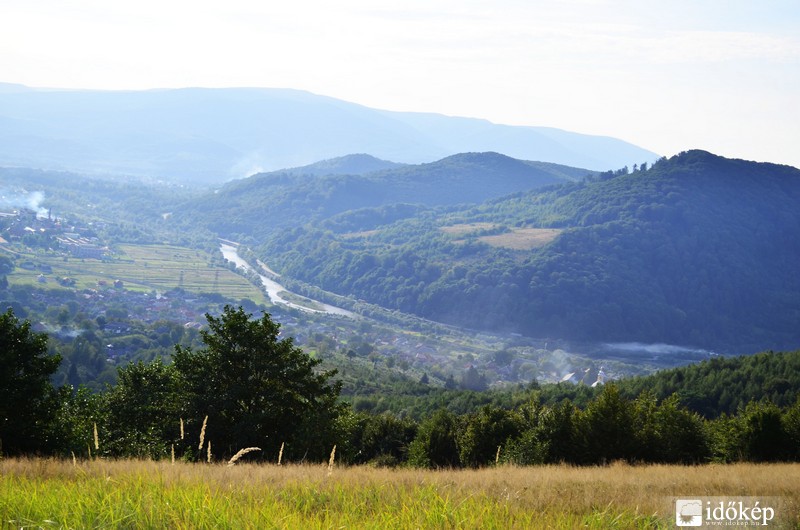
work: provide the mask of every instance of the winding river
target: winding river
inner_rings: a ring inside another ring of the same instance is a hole
[[[238,250],[237,246],[228,242],[224,242],[219,246],[223,256],[226,260],[235,264],[237,268],[241,268],[246,271],[253,271],[258,275],[267,294],[270,300],[274,304],[282,304],[286,306],[306,312],[317,313],[322,313],[345,316],[354,318],[355,314],[350,311],[318,301],[302,297],[309,300],[314,308],[295,303],[284,298],[280,293],[289,293],[290,291],[276,281],[261,273],[264,269],[272,273],[266,265],[259,261],[258,263],[260,268],[256,269],[238,255]]]

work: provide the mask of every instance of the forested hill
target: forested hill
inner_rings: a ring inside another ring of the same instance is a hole
[[[337,233],[329,228],[308,226],[279,233],[259,250],[279,271],[330,290],[441,321],[483,329],[580,340],[662,342],[733,352],[796,349],[800,344],[800,208],[800,171],[792,167],[725,159],[703,151],[689,151],[641,170],[611,172],[578,182],[520,194],[458,211],[410,218],[363,232]]]
[[[495,153],[468,153],[451,156],[433,163],[389,166],[387,162],[361,155],[322,162],[305,167],[260,174],[230,183],[200,200],[194,200],[175,213],[178,222],[204,223],[208,228],[227,237],[243,240],[251,238],[259,241],[278,230],[321,221],[334,215],[363,208],[373,208],[405,203],[425,207],[462,204],[476,204],[511,193],[530,190],[550,184],[568,182],[595,173],[588,170],[548,163],[522,161]],[[347,169],[353,170],[353,174],[342,174]],[[381,168],[370,172],[369,167]]]
[[[792,352],[763,352],[755,355],[730,358],[716,358],[693,365],[661,371],[650,376],[633,378],[621,381],[619,385],[622,392],[629,397],[636,397],[647,391],[651,392],[659,399],[665,399],[676,392],[684,405],[708,418],[713,418],[723,414],[736,414],[737,410],[744,407],[751,401],[768,400],[779,407],[789,407],[796,403],[800,394],[800,350]]]

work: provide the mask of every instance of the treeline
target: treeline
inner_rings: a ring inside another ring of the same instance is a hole
[[[334,445],[338,460],[351,464],[406,465],[421,467],[478,467],[503,463],[527,465],[563,462],[580,465],[595,465],[618,461],[692,464],[713,461],[800,461],[800,399],[782,408],[767,400],[752,400],[732,414],[709,420],[683,405],[677,393],[662,399],[647,390],[630,399],[617,385],[608,385],[581,408],[570,399],[547,405],[544,390],[531,390],[526,399],[509,408],[490,404],[461,415],[441,409],[419,421],[393,415],[355,412],[340,400],[341,385],[334,370],[320,370],[319,363],[294,345],[292,339],[279,337],[281,327],[266,314],[255,320],[241,308],[227,306],[219,318],[208,316],[208,329],[201,332],[204,349],[177,346],[169,365],[159,360],[134,363],[120,369],[117,383],[96,394],[69,386],[53,387],[49,378],[57,370],[60,358],[47,352],[47,335],[31,332],[29,321],[19,321],[10,310],[0,317],[0,451],[7,455],[34,454],[62,456],[177,458],[192,461],[227,460],[244,448],[259,447],[250,457],[273,462],[325,461]]]

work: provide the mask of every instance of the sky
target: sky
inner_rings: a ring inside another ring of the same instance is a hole
[[[417,0],[297,0],[278,2],[267,0],[1,0],[0,5],[0,81],[35,87],[118,90],[191,87],[263,87],[300,89],[380,109],[425,112],[480,118],[503,124],[553,127],[581,133],[617,137],[668,157],[687,149],[704,149],[723,156],[800,166],[800,3],[796,0]]]

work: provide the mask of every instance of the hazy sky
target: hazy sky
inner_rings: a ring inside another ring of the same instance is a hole
[[[486,1],[458,0],[294,0],[279,3],[266,0],[0,0],[0,81],[39,87],[122,89],[251,86],[301,89],[377,108],[485,118],[496,123],[543,126],[620,138],[667,156],[686,149],[703,148],[725,156],[800,165],[800,0],[502,0]]]

